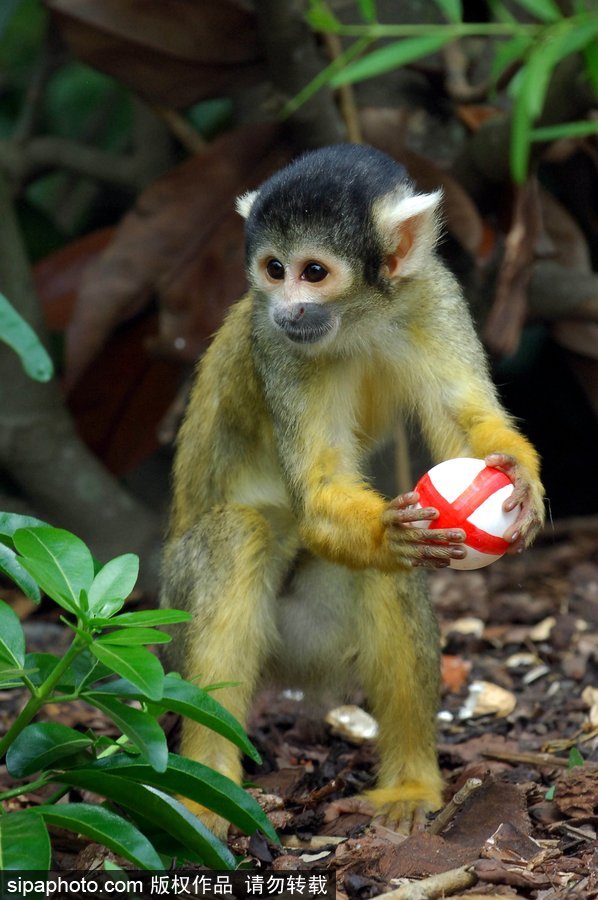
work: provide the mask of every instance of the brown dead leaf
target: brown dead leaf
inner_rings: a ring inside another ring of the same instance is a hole
[[[165,316],[157,346],[163,352],[168,345],[172,357],[192,361],[220,322],[227,306],[239,297],[244,285],[242,263],[242,220],[234,211],[234,201],[237,195],[259,183],[289,158],[289,152],[281,139],[278,127],[273,125],[246,126],[231,132],[216,141],[202,154],[191,158],[155,182],[140,195],[134,209],[123,218],[105,252],[86,270],[75,310],[67,334],[65,381],[70,388],[98,352],[116,325],[133,317],[153,298],[158,298]]]
[[[505,251],[499,274],[495,298],[486,321],[484,332],[484,340],[490,351],[500,357],[511,355],[518,347],[522,329],[527,315],[527,287],[532,271],[535,246],[541,223],[537,183],[535,178],[530,178],[525,185],[517,187],[511,225],[505,243]]]
[[[519,786],[491,777],[478,790],[473,793],[457,811],[452,824],[444,833],[446,840],[453,844],[475,848],[478,853],[488,840],[504,822],[508,822],[519,831],[526,835],[530,833],[530,822],[526,807],[525,793]]]
[[[392,854],[382,854],[378,861],[380,875],[386,879],[394,878],[432,875],[473,862],[478,856],[477,848],[460,846],[449,842],[443,837],[425,832],[419,832],[412,834],[401,843],[393,848]]]
[[[114,77],[150,101],[172,107],[185,107],[206,97],[223,96],[245,88],[264,76],[256,34],[255,14],[246,3],[235,0],[219,0],[218,4],[205,0],[171,0],[167,3],[140,3],[136,0],[44,0],[58,23],[62,36],[74,54],[96,68]]]
[[[496,831],[487,840],[481,850],[481,855],[486,858],[500,860],[506,863],[524,865],[538,855],[542,848],[536,841],[518,829],[509,822],[503,822]]]
[[[595,816],[598,810],[598,763],[585,762],[583,766],[577,766],[562,773],[557,779],[554,800],[560,811],[570,818],[582,818]]]
[[[539,873],[528,871],[496,860],[482,859],[475,864],[474,870],[480,881],[496,884],[502,884],[529,889],[536,888],[549,887],[551,883],[548,877]]]

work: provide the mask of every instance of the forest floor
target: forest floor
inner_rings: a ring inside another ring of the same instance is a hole
[[[255,865],[278,871],[334,870],[338,897],[367,898],[393,890],[396,898],[451,896],[480,897],[519,896],[542,900],[570,897],[598,897],[598,679],[598,541],[595,530],[563,529],[520,557],[503,559],[488,569],[473,572],[437,571],[430,578],[443,636],[443,692],[439,724],[439,751],[448,802],[465,784],[472,792],[451,816],[451,805],[424,830],[405,838],[358,811],[339,812],[338,798],[347,798],[373,783],[376,761],[374,746],[359,725],[345,727],[343,734],[327,723],[326,716],[307,709],[296,694],[266,692],[258,699],[249,730],[264,760],[261,769],[247,772],[254,790],[282,836],[281,848],[236,833],[228,835],[232,849]],[[25,631],[34,649],[57,651],[62,631],[53,614],[42,608],[25,617]],[[46,712],[65,724],[109,730],[99,712],[72,704]],[[86,841],[66,835],[59,845],[59,863],[66,868],[84,868],[91,849]]]

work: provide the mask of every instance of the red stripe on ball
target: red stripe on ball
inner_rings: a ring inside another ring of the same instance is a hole
[[[460,527],[465,533],[467,546],[484,553],[499,556],[503,555],[510,546],[503,538],[488,533],[469,522],[467,518],[485,500],[498,489],[512,483],[506,475],[498,470],[487,467],[476,476],[468,487],[451,503],[439,493],[427,472],[418,483],[417,488],[422,506],[430,506],[438,509],[439,515],[430,530]]]

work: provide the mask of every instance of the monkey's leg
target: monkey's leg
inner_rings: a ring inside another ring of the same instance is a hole
[[[407,831],[423,822],[425,813],[440,807],[442,785],[436,757],[436,719],[439,691],[439,649],[437,624],[423,573],[415,572],[392,575],[369,572],[363,574],[362,618],[363,632],[360,643],[359,665],[372,712],[378,721],[380,730],[379,742],[380,766],[377,787],[365,795],[389,825]]]
[[[228,506],[215,509],[167,549],[163,577],[163,605],[188,609],[194,618],[188,625],[184,643],[167,655],[166,661],[190,680],[197,680],[202,686],[223,682],[239,682],[234,686],[219,689],[213,695],[243,724],[267,656],[277,640],[273,612],[273,600],[286,563],[284,551],[269,520],[251,507]],[[240,784],[242,775],[239,750],[230,741],[193,721],[183,720],[180,753],[215,769]],[[187,801],[187,806],[202,818],[206,825],[221,835],[226,833],[227,823],[198,805]]]

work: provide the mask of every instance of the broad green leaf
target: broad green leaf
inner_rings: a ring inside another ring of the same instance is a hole
[[[434,0],[437,4],[450,23],[456,24],[462,22],[462,5],[461,0]]]
[[[49,836],[44,822],[36,813],[34,808],[0,815],[0,871],[30,871],[34,870],[45,871],[49,870],[51,859],[51,848]]]
[[[343,84],[361,81],[381,74],[427,56],[437,51],[451,39],[450,35],[436,35],[406,38],[373,51],[345,67],[331,78],[331,87],[337,87]]]
[[[119,675],[129,681],[151,700],[157,701],[161,699],[163,691],[164,671],[157,657],[144,647],[135,646],[131,647],[122,647],[95,642],[90,645],[90,649],[100,662]]]
[[[34,810],[45,822],[86,836],[132,862],[138,868],[154,870],[163,868],[162,861],[146,837],[133,825],[121,817],[101,806],[81,803],[71,803],[52,806],[40,806]],[[63,779],[61,783],[69,783]]]
[[[14,532],[20,529],[42,527],[47,526],[47,523],[35,518],[14,513],[1,512],[0,515],[0,535],[12,538]]]
[[[533,38],[525,35],[518,35],[497,46],[490,69],[490,79],[493,84],[497,82],[500,77],[508,67],[517,61],[523,61],[528,50],[533,44]]]
[[[41,599],[41,595],[38,585],[20,563],[16,554],[11,548],[0,542],[0,571],[12,580],[20,589],[25,595],[38,604]]]
[[[182,845],[198,852],[206,864],[214,868],[224,868],[229,869],[234,867],[234,858],[228,849],[192,814],[178,801],[151,786],[151,781],[145,783],[124,777],[106,769],[86,768],[69,771],[57,777],[57,782],[87,790],[94,791],[126,808],[139,812],[143,817],[175,837]],[[158,775],[148,766],[143,766],[143,770]]]
[[[172,711],[198,722],[227,738],[257,763],[261,762],[259,754],[248,738],[240,723],[213,697],[203,689],[171,673],[164,677],[162,697],[155,704],[165,711]],[[143,700],[143,695],[124,679],[102,685],[94,694],[120,696],[132,699]]]
[[[137,580],[139,571],[139,558],[134,554],[125,554],[111,560],[103,566],[95,577],[88,593],[89,606],[92,614],[98,616],[109,616],[120,608],[133,589]]]
[[[140,628],[124,628],[103,634],[96,639],[96,643],[126,646],[137,645],[165,643],[171,641],[171,636],[164,632],[151,628]]]
[[[4,601],[0,599],[0,666],[19,669],[23,667],[25,660],[25,636],[18,617],[9,605]]]
[[[510,165],[512,177],[516,183],[523,183],[527,175],[530,149],[532,118],[530,114],[526,97],[527,84],[530,80],[530,71],[527,67],[520,74],[520,88],[521,92],[517,99],[513,109],[510,151]]]
[[[168,760],[168,751],[165,734],[156,720],[148,713],[129,706],[111,696],[95,692],[85,693],[85,699],[106,713],[110,718],[138,749],[145,761],[158,771],[165,771]]]
[[[121,627],[130,627],[147,626],[151,627],[170,624],[176,624],[192,620],[192,615],[181,610],[167,609],[156,609],[154,610],[143,610],[135,612],[121,614],[110,619],[94,619],[93,621],[99,625],[111,625]]]
[[[79,538],[67,531],[48,527],[18,530],[14,534],[13,539],[18,552],[22,555],[21,564],[35,579],[43,590],[54,600],[69,611],[77,613],[79,609],[79,596],[81,590],[89,590],[94,577],[94,568],[93,559],[88,548]]]
[[[531,136],[533,140],[542,141],[554,141],[566,138],[581,138],[598,134],[598,121],[576,121],[531,130]]]
[[[6,757],[6,763],[9,773],[16,778],[23,778],[41,770],[54,768],[58,762],[76,754],[90,746],[92,742],[90,738],[59,722],[45,722],[30,724],[18,735],[9,748]]]
[[[42,382],[50,381],[54,373],[53,363],[44,347],[31,327],[17,312],[4,295],[0,293],[0,340],[7,344],[17,353],[26,372],[32,379]]]
[[[258,828],[273,841],[278,842],[276,833],[268,818],[253,797],[224,775],[202,764],[170,752],[166,772],[157,772],[149,766],[123,754],[97,760],[84,770],[107,772],[187,798],[207,807],[234,824],[247,833],[252,833]],[[63,777],[69,777],[80,770],[72,770]]]

